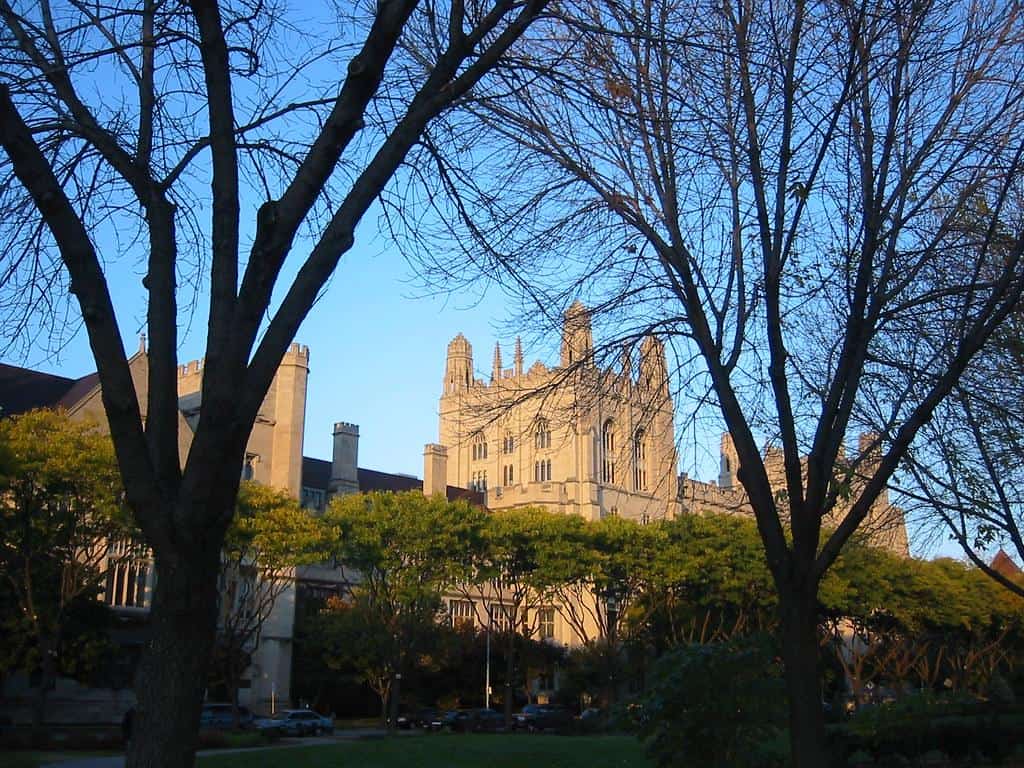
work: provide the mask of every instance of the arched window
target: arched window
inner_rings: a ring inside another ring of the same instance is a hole
[[[506,454],[510,454],[514,452],[515,448],[515,439],[511,432],[505,434],[503,441],[503,452]]]
[[[604,423],[602,430],[602,456],[603,460],[602,469],[602,481],[608,483],[615,483],[615,423],[610,419]]]
[[[244,462],[241,475],[241,480],[253,480],[255,471],[254,468],[255,464],[259,463],[259,454],[247,453]]]
[[[551,448],[551,436],[550,425],[546,419],[538,419],[535,434],[535,448],[540,449]]]
[[[636,431],[633,441],[633,462],[634,490],[640,491],[647,490],[646,446],[644,430],[641,428]]]
[[[513,465],[509,464],[504,466],[503,471],[503,486],[510,486],[514,484],[514,469]]]
[[[477,433],[474,437],[472,442],[471,453],[473,460],[482,460],[487,458],[487,443],[483,433]]]
[[[487,492],[487,471],[477,471],[472,474],[470,485],[470,489],[481,492]]]
[[[547,482],[551,480],[551,462],[550,458],[545,460],[540,460],[535,462],[535,482]]]

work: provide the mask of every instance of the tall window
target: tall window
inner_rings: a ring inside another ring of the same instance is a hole
[[[514,466],[510,464],[503,466],[503,486],[509,486],[513,485],[514,481]]]
[[[477,471],[472,474],[470,484],[471,490],[482,492],[487,492],[487,471]]]
[[[108,605],[119,607],[144,607],[148,604],[146,592],[146,584],[149,568],[148,563],[130,560],[125,562],[113,562],[108,566],[106,586],[106,601]]]
[[[535,462],[535,482],[546,482],[551,480],[551,459],[546,459]]]
[[[487,443],[483,434],[479,432],[473,439],[471,450],[472,460],[481,460],[487,458]]]
[[[645,433],[643,429],[638,429],[634,435],[633,444],[633,470],[634,490],[641,491],[647,490],[646,448],[645,439]]]
[[[112,540],[108,547],[108,553],[105,592],[105,601],[109,606],[138,608],[149,607],[149,598],[146,587],[150,574],[152,552],[141,542],[132,538]]]
[[[503,440],[503,452],[506,454],[510,454],[514,452],[515,448],[515,440],[514,436],[510,433],[506,433],[506,434]]]
[[[613,421],[610,419],[604,423],[602,430],[602,452],[603,456],[602,473],[602,481],[606,483],[615,483],[615,426]]]
[[[550,425],[546,419],[540,419],[537,423],[535,434],[535,448],[540,449],[551,448],[551,436]]]
[[[241,479],[247,481],[253,479],[255,470],[254,469],[255,464],[259,463],[260,458],[258,454],[252,453],[246,453],[241,475]]]
[[[515,607],[498,603],[491,603],[488,607],[490,616],[491,630],[499,632],[508,632],[513,630],[515,625]]]
[[[457,627],[466,625],[473,626],[474,622],[474,613],[472,601],[466,600],[449,600],[449,615],[452,627]]]
[[[542,640],[554,638],[554,627],[555,609],[552,607],[543,607],[539,609],[539,635]]]

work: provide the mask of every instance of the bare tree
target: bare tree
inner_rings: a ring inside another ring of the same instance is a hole
[[[474,250],[481,270],[538,301],[538,312],[565,305],[575,292],[628,332],[645,329],[670,338],[689,376],[702,378],[736,445],[740,481],[751,503],[778,595],[794,766],[827,766],[817,664],[818,583],[879,497],[919,432],[960,381],[967,366],[1019,302],[1024,278],[1020,223],[1013,222],[1008,246],[991,247],[1007,194],[1020,177],[1024,52],[1019,2],[866,0],[823,2],[612,0],[598,5],[560,3],[558,19],[533,27],[501,83],[476,91],[472,119],[490,129],[473,148],[474,178],[495,181],[466,191],[470,171],[436,176],[449,228],[432,234]],[[864,428],[878,433],[852,461],[845,457],[844,443]],[[774,486],[757,438],[769,439],[782,468]],[[980,198],[988,203],[979,227],[962,228],[963,215]],[[444,169],[459,146],[429,146]]]
[[[300,324],[354,239],[356,226],[406,162],[413,169],[405,180],[416,182],[416,148],[431,121],[460,104],[481,83],[546,6],[545,0],[456,0],[450,4],[401,0],[358,3],[349,18],[287,19],[284,7],[260,0],[182,3],[169,0],[100,3],[0,1],[3,32],[0,42],[0,142],[7,156],[0,179],[4,298],[10,333],[30,342],[62,324],[65,289],[80,313],[99,372],[103,399],[130,507],[153,552],[159,576],[152,602],[151,637],[138,670],[139,709],[127,764],[185,766],[193,763],[204,669],[214,637],[220,552],[234,508],[246,440],[279,362]],[[187,319],[190,301],[204,304],[206,348],[199,423],[184,467],[179,462],[176,366],[180,323]],[[125,286],[136,268],[142,273],[149,345],[148,372],[138,391],[129,372],[111,285]],[[415,58],[406,54],[409,40],[420,40]]]
[[[1004,548],[1024,561],[1024,475],[1021,470],[1024,453],[1024,421],[1019,408],[1024,386],[1024,319],[1019,306],[996,334],[987,349],[975,359],[949,399],[939,409],[912,450],[905,457],[896,482],[919,526],[944,538],[952,538],[979,569],[1013,593],[1024,596],[1024,584],[993,561],[994,551]],[[1003,226],[999,231],[1007,244],[1011,243]]]

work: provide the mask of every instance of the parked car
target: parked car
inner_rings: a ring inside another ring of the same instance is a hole
[[[271,718],[261,718],[255,722],[255,729],[266,732],[273,731],[282,735],[295,736],[328,734],[333,733],[334,725],[331,719],[311,710],[303,709],[301,710],[285,710]]]
[[[408,730],[414,728],[429,728],[432,722],[436,719],[440,718],[443,713],[435,707],[425,707],[411,712],[400,714],[396,721],[397,728]]]
[[[505,721],[504,714],[491,709],[478,709],[471,711],[472,722],[471,729],[476,732],[503,732],[505,729]]]
[[[472,730],[475,719],[471,710],[452,710],[445,712],[438,717],[433,719],[430,726],[431,730],[444,730],[456,732],[468,732]]]
[[[200,718],[200,728],[223,730],[234,728],[235,723],[231,703],[210,702],[203,705]],[[241,705],[238,709],[238,725],[242,728],[252,728],[254,717],[250,710]]]
[[[571,723],[573,718],[570,712],[564,708],[551,705],[527,705],[518,713],[513,716],[514,725],[516,729],[533,731],[552,730],[558,730],[568,727]]]

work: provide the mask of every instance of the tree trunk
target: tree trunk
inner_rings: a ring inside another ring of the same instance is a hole
[[[399,714],[400,702],[401,673],[394,673],[392,677],[392,683],[390,687],[390,715],[388,719],[387,727],[389,731],[394,731],[397,727],[397,719]]]
[[[56,638],[45,632],[39,639],[38,647],[40,655],[40,680],[33,703],[32,710],[31,739],[34,746],[39,747],[46,746],[48,734],[46,728],[47,699],[50,689],[54,687],[57,675],[56,662]]]
[[[781,595],[781,632],[784,675],[789,707],[790,740],[793,768],[826,768],[830,765],[825,739],[825,731],[818,665],[816,595]]]
[[[127,768],[189,768],[193,767],[198,739],[198,725],[208,661],[213,648],[216,628],[218,549],[196,546],[197,550],[176,558],[163,558],[156,553],[156,581],[150,615],[150,639],[143,651],[136,677],[136,693],[138,704],[133,725],[133,735],[127,755]]]
[[[515,655],[515,641],[516,637],[515,633],[510,630],[508,634],[509,638],[508,646],[506,654],[506,671],[505,676],[503,708],[504,714],[504,722],[506,730],[512,730],[513,692],[514,684],[513,679]]]

